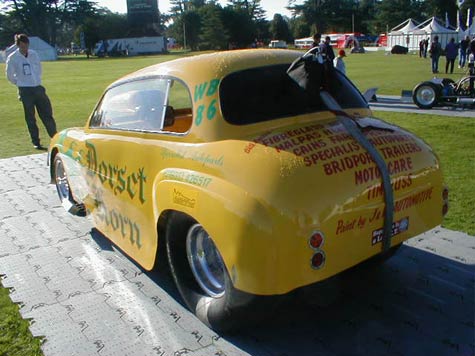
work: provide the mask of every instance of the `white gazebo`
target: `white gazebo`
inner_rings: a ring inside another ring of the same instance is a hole
[[[39,37],[33,37],[29,37],[30,45],[29,47],[37,52],[41,61],[51,61],[57,59],[57,53],[54,47],[53,47]],[[14,44],[10,46],[4,51],[1,51],[0,61],[5,62],[9,54],[13,52],[17,49],[17,46]]]
[[[396,45],[407,47],[411,49],[415,46],[411,41],[411,35],[412,31],[418,27],[419,23],[411,18],[410,18],[396,26],[392,28],[390,32],[388,33],[387,50],[390,50]],[[417,46],[418,49],[418,43]]]
[[[411,36],[414,42],[418,44],[420,40],[427,38],[432,42],[435,36],[438,36],[440,43],[443,49],[452,37],[458,40],[458,31],[450,27],[446,27],[441,20],[435,17],[433,17],[421,23],[417,28],[413,30]]]

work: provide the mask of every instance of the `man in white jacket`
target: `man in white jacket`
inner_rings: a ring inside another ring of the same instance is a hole
[[[10,54],[6,61],[6,74],[7,78],[10,82],[18,87],[19,97],[23,104],[25,119],[31,138],[32,143],[35,149],[46,150],[40,143],[39,131],[36,122],[35,111],[35,107],[46,129],[49,136],[52,137],[57,133],[56,124],[53,115],[51,103],[41,82],[42,69],[38,54],[33,50],[29,49],[29,40],[26,34],[15,35],[15,43],[18,47],[17,50]]]

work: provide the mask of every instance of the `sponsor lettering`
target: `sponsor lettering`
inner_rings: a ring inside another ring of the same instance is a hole
[[[407,175],[409,176],[402,176],[395,179],[392,183],[392,189],[395,191],[399,191],[409,187],[412,185],[412,179],[411,175]],[[370,200],[383,196],[384,192],[382,183],[381,183],[374,186],[373,186],[368,190],[367,195],[368,200]]]
[[[95,147],[92,143],[86,141],[87,154],[86,155],[86,167],[87,165],[89,175],[97,176],[103,185],[108,185],[115,195],[127,194],[131,200],[138,199],[143,205],[146,201],[145,194],[145,189],[146,177],[144,168],[140,168],[135,171],[130,171],[125,167],[119,167],[118,165],[98,159]]]
[[[184,206],[190,208],[194,208],[196,204],[196,198],[194,197],[188,196],[184,193],[183,192],[176,189],[174,189],[173,192],[173,202],[176,204]]]
[[[376,179],[380,179],[381,173],[377,166],[372,166],[355,171],[354,176],[356,185],[364,184],[368,182]],[[397,174],[403,172],[409,172],[413,170],[413,165],[411,157],[405,157],[392,161],[388,162],[387,166],[390,175]],[[336,165],[336,168],[338,168],[342,171],[354,167]],[[335,173],[335,170],[330,170],[331,174]]]
[[[212,79],[211,81],[202,83],[195,86],[194,95],[194,101],[198,102],[202,100],[207,97],[210,97],[216,94],[219,84],[219,79]],[[209,120],[213,120],[216,116],[218,110],[217,107],[217,99],[213,99],[208,106],[202,104],[197,106],[195,117],[195,125],[200,126],[203,121],[204,115]]]
[[[408,230],[409,226],[409,217],[406,217],[398,221],[393,222],[392,226],[391,235],[391,236],[395,236],[403,232]],[[383,238],[383,228],[373,231],[371,239],[372,243],[373,246],[378,243],[382,242]]]
[[[165,179],[169,179],[176,180],[192,184],[198,186],[206,188],[211,182],[213,178],[202,176],[202,175],[191,172],[172,170],[168,170],[164,175]]]
[[[98,207],[96,215],[101,222],[105,223],[106,226],[111,227],[113,231],[119,231],[122,238],[129,240],[132,245],[136,245],[140,249],[142,245],[140,229],[139,225],[131,220],[126,216],[119,212],[114,209],[108,209],[108,207],[102,204]]]
[[[224,156],[222,155],[218,156],[214,156],[208,153],[202,152],[198,152],[189,150],[185,151],[175,151],[163,150],[161,153],[161,159],[187,159],[201,163],[204,166],[224,166]]]

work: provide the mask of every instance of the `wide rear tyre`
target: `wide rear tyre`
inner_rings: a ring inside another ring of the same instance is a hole
[[[54,159],[54,178],[57,191],[61,204],[65,209],[67,211],[73,215],[80,216],[86,216],[86,209],[84,205],[79,203],[74,200],[70,187],[68,179],[62,160],[57,154]]]
[[[425,109],[430,109],[438,103],[441,94],[440,89],[436,84],[429,82],[424,82],[419,84],[414,88],[413,93],[413,100],[416,105],[420,108]]]
[[[180,294],[189,309],[206,325],[218,332],[230,332],[237,331],[242,327],[260,321],[271,313],[281,298],[272,296],[258,296],[243,292],[235,289],[222,258],[212,239],[203,227],[189,216],[179,213],[172,213],[166,227],[166,249],[171,273]]]

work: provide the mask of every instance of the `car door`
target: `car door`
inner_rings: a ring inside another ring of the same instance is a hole
[[[153,182],[159,171],[164,168],[161,156],[164,145],[170,145],[168,137],[186,135],[192,125],[191,108],[191,99],[189,91],[182,82],[166,77],[150,77],[121,83],[108,89],[92,115],[85,142],[89,159],[88,170],[90,190],[94,192],[96,203],[92,213],[96,227],[118,245],[129,255],[145,267],[152,267],[157,247],[156,218],[152,199],[153,193]]]
[[[151,186],[159,166],[155,157],[159,157],[159,147],[154,143],[159,137],[164,125],[166,107],[166,94],[170,84],[169,80],[161,78],[149,78],[126,82],[110,88],[105,94],[93,114],[85,142],[90,160],[88,176],[91,188],[95,196],[96,206],[92,213],[96,227],[140,263],[154,258],[153,252],[156,248],[156,240],[146,237],[155,236],[155,224],[153,220],[152,193]]]

